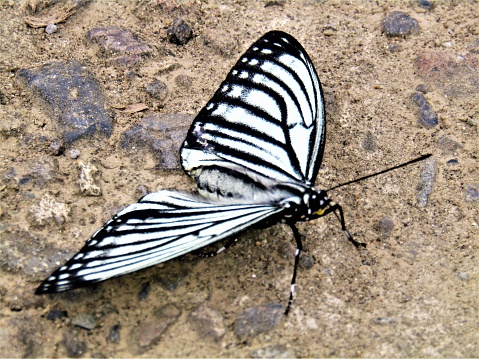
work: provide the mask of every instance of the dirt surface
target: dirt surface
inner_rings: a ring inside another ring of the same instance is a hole
[[[78,2],[71,8],[58,1],[5,1],[0,2],[0,133],[0,246],[1,263],[0,290],[0,356],[98,357],[478,357],[478,231],[479,183],[478,157],[479,85],[478,75],[479,3],[467,1],[429,2],[335,1],[105,1]],[[345,238],[334,215],[299,225],[306,246],[291,314],[266,332],[245,337],[235,334],[236,319],[247,309],[269,303],[287,304],[295,248],[290,230],[283,226],[247,231],[229,251],[211,259],[188,256],[102,283],[94,288],[53,296],[34,296],[34,290],[47,275],[83,246],[84,241],[120,208],[139,199],[144,192],[163,188],[194,189],[194,184],[179,170],[161,171],[152,152],[129,153],[119,146],[121,134],[148,114],[196,114],[208,100],[242,52],[261,35],[271,29],[283,30],[295,36],[313,59],[326,94],[328,130],[324,159],[316,184],[318,188],[327,188],[408,160],[424,153],[432,153],[434,160],[421,179],[421,163],[329,192],[330,197],[343,206],[348,228],[359,241],[367,242],[367,251],[358,252]],[[114,120],[111,137],[96,136],[75,141],[59,152],[51,144],[62,139],[47,105],[18,78],[18,70],[71,59],[86,66],[102,86]],[[138,59],[117,60],[86,37],[91,28],[121,25],[152,49]],[[419,31],[400,37],[387,36],[383,31],[383,19],[394,10],[404,11],[419,22]],[[410,98],[419,86],[440,124],[428,129],[418,124],[419,108]],[[193,29],[193,37],[185,46],[168,42],[167,30],[176,18],[181,18]],[[79,190],[78,173],[88,163],[96,168],[93,173],[101,192],[86,193]],[[144,87],[157,79],[167,85],[169,95],[158,100],[147,93]],[[47,23],[61,20],[55,33],[47,34],[40,18],[49,17]],[[418,186],[426,180],[433,192],[418,202]],[[431,52],[443,62],[422,62],[417,59]],[[48,321],[53,309],[69,316]],[[77,159],[70,153],[72,149],[81,151]]]

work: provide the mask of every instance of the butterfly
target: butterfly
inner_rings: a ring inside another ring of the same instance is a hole
[[[119,212],[92,236],[78,253],[51,274],[36,290],[36,294],[53,293],[85,286],[161,263],[201,248],[228,237],[233,237],[253,226],[271,226],[278,222],[285,223],[292,228],[297,247],[290,296],[286,313],[291,305],[302,242],[295,223],[314,219],[335,212],[347,237],[358,246],[346,229],[342,208],[328,198],[326,191],[315,189],[314,184],[323,156],[326,128],[323,94],[316,70],[305,50],[295,38],[281,31],[271,31],[259,38],[239,59],[213,96],[195,118],[180,151],[181,164],[186,174],[195,180],[198,190],[197,194],[168,190],[148,194],[137,203],[128,206]]]

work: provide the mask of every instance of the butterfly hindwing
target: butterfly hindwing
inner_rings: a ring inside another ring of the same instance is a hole
[[[190,252],[232,235],[237,234],[252,225],[268,218],[281,211],[281,207],[266,205],[254,205],[246,204],[224,205],[207,202],[197,195],[168,191],[159,191],[146,196],[139,202],[125,208],[98,230],[78,253],[64,265],[59,268],[37,289],[36,294],[57,292],[85,286],[114,277],[149,267]]]
[[[181,150],[182,166],[188,174],[195,177],[195,169],[207,166],[219,166],[231,163],[280,182],[289,182],[293,181],[309,184],[314,182],[322,157],[325,138],[325,114],[321,86],[313,65],[304,49],[291,35],[278,31],[273,31],[264,35],[243,54],[212,98],[200,112],[192,124]]]

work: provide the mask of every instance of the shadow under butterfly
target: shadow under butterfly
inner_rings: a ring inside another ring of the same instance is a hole
[[[325,142],[325,112],[321,85],[311,60],[302,46],[291,35],[278,31],[271,31],[262,36],[240,58],[211,99],[195,118],[180,151],[182,168],[197,182],[198,194],[164,190],[146,195],[138,202],[127,207],[118,213],[93,235],[76,255],[52,273],[36,290],[36,294],[55,293],[85,286],[158,264],[201,248],[228,237],[234,236],[252,226],[270,226],[280,222],[288,224],[292,229],[297,246],[289,301],[285,311],[287,315],[291,305],[302,242],[295,223],[315,219],[333,212],[340,221],[342,229],[349,240],[357,247],[363,246],[354,240],[346,228],[341,206],[331,201],[325,191],[313,187],[322,159]],[[427,155],[393,168],[400,167],[424,159]],[[369,175],[343,185],[373,176]],[[230,245],[231,241],[218,252]]]

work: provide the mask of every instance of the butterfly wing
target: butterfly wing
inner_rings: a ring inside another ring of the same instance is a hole
[[[125,208],[98,230],[78,253],[64,265],[59,268],[36,289],[36,294],[54,293],[84,286],[152,266],[190,252],[237,233],[283,210],[283,208],[269,205],[250,205],[246,204],[222,205],[207,202],[199,196],[171,191],[159,191],[146,196],[139,202]]]
[[[299,182],[309,185],[315,180],[322,159],[325,137],[325,113],[321,86],[312,62],[304,49],[292,36],[280,31],[273,31],[264,35],[243,54],[212,98],[200,112],[192,124],[181,150],[182,165],[188,175],[195,177],[198,169],[210,166],[229,168],[236,166],[280,182]]]

